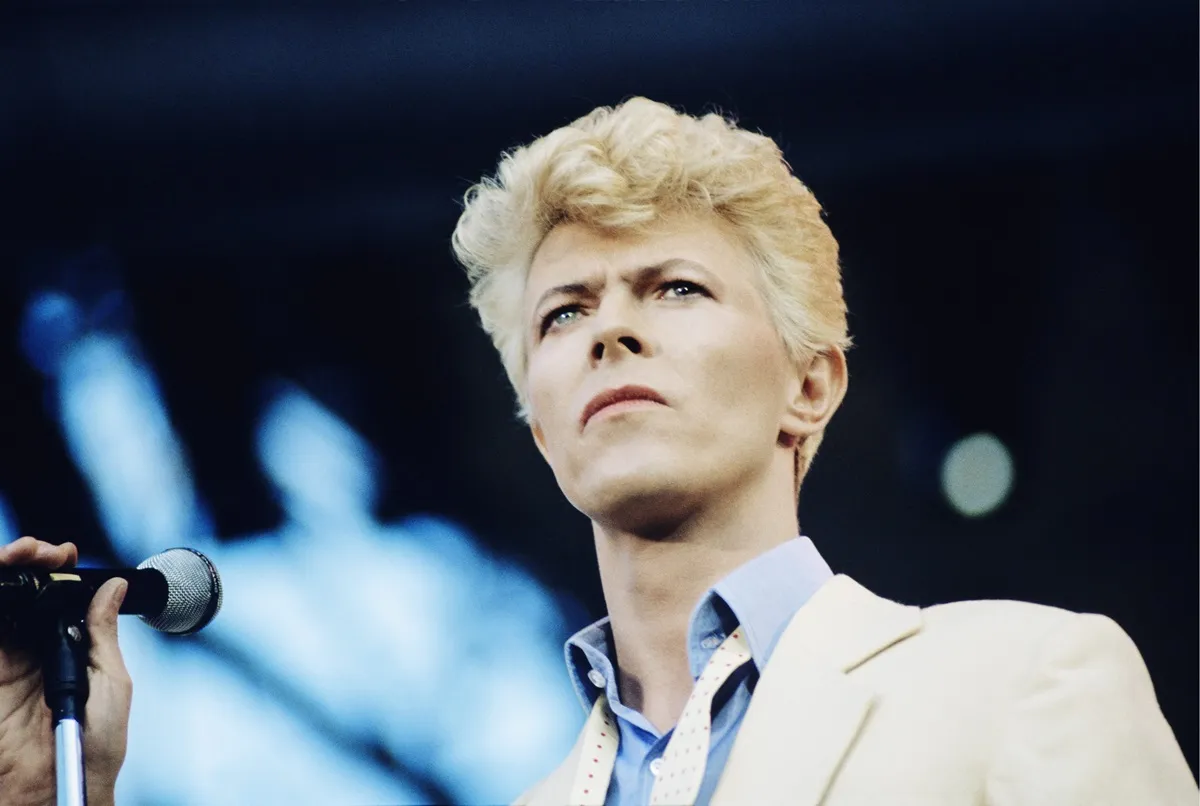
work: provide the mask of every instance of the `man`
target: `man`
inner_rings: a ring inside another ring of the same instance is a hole
[[[572,679],[592,716],[563,765],[520,798],[519,803],[908,804],[1195,804],[1198,792],[1133,643],[1111,619],[1015,602],[964,602],[921,610],[883,600],[829,569],[797,524],[797,496],[824,430],[846,393],[846,317],[834,240],[811,193],[790,172],[775,143],[712,114],[698,120],[637,97],[614,109],[603,108],[502,158],[497,175],[469,190],[453,243],[472,283],[471,298],[502,359],[533,437],[570,503],[590,518],[609,617],[571,637],[566,656]]]
[[[601,109],[503,158],[497,176],[472,188],[452,242],[472,281],[471,299],[502,358],[531,434],[569,501],[590,518],[609,616],[568,641],[568,669],[591,715],[574,749],[558,769],[519,798],[518,803],[907,804],[1194,804],[1197,787],[1157,703],[1142,659],[1125,633],[1110,619],[1015,602],[965,602],[924,609],[888,602],[829,569],[797,524],[797,497],[822,435],[846,392],[846,317],[834,241],[810,192],[791,174],[774,143],[711,114],[698,120],[638,97],[614,109]],[[111,582],[92,602],[93,682],[85,741],[93,803],[108,803],[123,753],[129,689],[114,637],[119,592]],[[47,803],[53,788],[35,669],[11,651],[0,661],[0,790],[4,802]],[[0,550],[0,563],[69,564],[75,551],[26,538]]]

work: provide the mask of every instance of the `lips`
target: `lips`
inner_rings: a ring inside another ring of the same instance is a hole
[[[628,385],[615,389],[605,390],[593,398],[585,407],[580,418],[581,427],[587,424],[591,417],[605,407],[618,403],[631,400],[644,400],[666,405],[666,400],[656,391],[648,387],[632,385]]]

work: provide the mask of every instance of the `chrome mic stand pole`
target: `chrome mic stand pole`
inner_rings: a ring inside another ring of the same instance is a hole
[[[79,722],[74,719],[67,718],[57,723],[55,729],[56,767],[56,789],[57,795],[56,806],[86,806],[87,801],[84,777],[84,765],[82,741],[82,728]]]

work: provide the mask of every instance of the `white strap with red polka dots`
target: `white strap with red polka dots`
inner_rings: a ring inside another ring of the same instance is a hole
[[[602,692],[595,702],[585,727],[583,745],[569,803],[573,806],[603,806],[616,758],[619,741],[615,720],[608,706],[606,697]]]
[[[651,793],[651,806],[692,806],[702,785],[709,750],[712,702],[715,694],[735,670],[752,659],[743,631],[739,627],[731,633],[713,654],[695,685],[664,753],[662,765]],[[597,699],[585,727],[583,745],[570,800],[571,804],[581,806],[600,806],[604,804],[617,753],[619,739],[614,718],[602,693]]]

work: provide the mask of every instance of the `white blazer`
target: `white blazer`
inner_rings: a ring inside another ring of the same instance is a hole
[[[711,802],[712,806],[942,806],[1195,806],[1200,801],[1196,781],[1159,707],[1147,669],[1131,638],[1110,618],[1015,601],[966,601],[925,608],[902,605],[874,595],[846,575],[838,575],[822,586],[789,623],[760,678]],[[566,805],[580,748],[579,742],[561,766],[515,801],[522,806]]]

